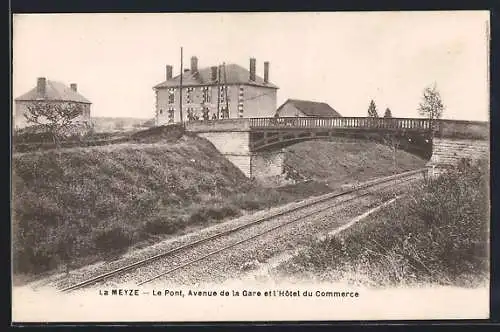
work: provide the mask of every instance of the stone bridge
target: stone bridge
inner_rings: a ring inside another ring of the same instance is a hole
[[[303,141],[319,139],[327,140],[339,137],[347,137],[372,140],[391,145],[418,155],[429,160],[428,166],[440,166],[452,164],[461,158],[478,158],[489,154],[489,123],[481,122],[446,120],[431,120],[419,118],[386,118],[344,117],[330,118],[284,117],[282,118],[249,118],[186,122],[186,130],[207,139],[248,177],[256,179],[281,175],[283,171],[284,153],[283,148]]]

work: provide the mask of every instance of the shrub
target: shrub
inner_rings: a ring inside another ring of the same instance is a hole
[[[96,249],[104,251],[107,250],[121,250],[126,248],[130,245],[131,241],[131,235],[123,228],[119,226],[114,226],[116,227],[107,228],[97,231],[94,240],[95,245]]]
[[[186,227],[184,220],[179,217],[160,216],[156,218],[145,222],[142,228],[142,232],[146,235],[161,234],[172,234]]]
[[[203,224],[211,220],[221,220],[227,217],[231,217],[239,215],[238,209],[232,206],[228,206],[224,205],[225,206],[203,206],[199,208],[192,213],[189,218],[189,223],[194,224]]]
[[[347,276],[355,275],[355,280],[373,285],[391,285],[403,283],[434,283],[461,286],[470,286],[482,281],[488,270],[488,224],[489,220],[488,177],[487,167],[482,163],[475,165],[464,163],[438,178],[424,183],[397,204],[392,205],[375,213],[367,220],[357,224],[337,236],[316,243],[309,249],[281,268],[293,273],[314,272],[325,278],[342,279]]]

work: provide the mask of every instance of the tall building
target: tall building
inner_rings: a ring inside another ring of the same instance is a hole
[[[276,110],[278,87],[269,81],[269,62],[264,62],[263,78],[256,75],[256,59],[251,58],[248,70],[236,64],[230,64],[198,68],[198,58],[193,55],[189,68],[184,69],[182,76],[182,115],[184,121],[195,119],[203,119],[204,115],[210,119],[218,118],[222,119],[226,118],[273,117]],[[180,108],[180,94],[181,74],[173,77],[173,66],[166,65],[166,80],[154,86],[156,97],[156,118],[157,126],[181,121]]]
[[[71,120],[76,123],[91,124],[90,114],[91,102],[80,94],[78,92],[76,83],[72,83],[69,87],[60,82],[48,80],[44,77],[37,78],[37,85],[29,91],[15,99],[15,105],[13,122],[16,129],[23,128],[31,124],[26,122],[24,115],[27,110],[27,106],[33,104],[41,102],[46,102],[66,104],[77,104],[81,106],[82,111],[81,115]]]

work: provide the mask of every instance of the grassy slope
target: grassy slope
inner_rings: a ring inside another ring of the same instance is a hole
[[[203,207],[221,203],[222,199],[248,190],[250,185],[243,175],[204,140],[185,137],[175,144],[158,146],[148,145],[120,145],[97,148],[78,148],[17,155],[13,159],[14,215],[15,248],[18,255],[17,262],[26,264],[25,268],[29,270],[36,268],[29,262],[33,260],[51,267],[73,255],[87,255],[97,251],[113,249],[112,241],[116,241],[115,246],[120,247],[144,238],[156,227],[161,227],[165,218],[164,228],[180,228],[173,224],[185,222],[187,211],[200,211]],[[69,248],[71,240],[76,241],[75,248]],[[168,229],[155,231],[169,233]]]
[[[489,199],[488,176],[487,165],[480,168],[472,167],[463,167],[456,172],[447,174],[434,181],[423,183],[412,193],[398,202],[375,213],[337,236],[315,243],[307,250],[279,268],[283,274],[301,276],[308,275],[331,281],[342,281],[375,286],[390,286],[403,284],[430,283],[470,287],[481,284],[488,276],[488,247]]]
[[[320,180],[327,179],[338,183],[345,182],[351,182],[357,180],[362,180],[373,177],[387,175],[392,173],[394,169],[393,158],[393,154],[389,147],[369,141],[344,139],[339,139],[336,141],[309,141],[300,143],[292,146],[286,149],[285,165],[291,170],[294,170],[304,177]],[[401,150],[396,150],[396,168],[397,172],[401,172],[425,166],[426,161],[416,156]]]
[[[176,142],[179,133],[167,133],[163,130],[154,129],[141,133],[135,142],[146,143],[160,142],[164,144],[125,144],[86,148],[76,148],[17,154],[13,156],[14,222],[15,272],[35,273],[54,268],[64,262],[87,262],[100,258],[106,253],[123,250],[136,243],[176,233],[190,226],[198,226],[240,215],[242,211],[260,209],[330,191],[332,187],[314,182],[276,189],[262,188],[251,182],[207,141],[194,137],[184,136]],[[388,148],[374,143],[341,145],[327,142],[313,142],[294,146],[294,156],[302,154],[304,158],[294,161],[297,168],[309,166],[306,160],[315,158],[315,168],[304,169],[306,173],[328,176],[327,170],[342,182],[351,177],[369,177],[393,173],[384,163],[393,156]],[[423,161],[402,153],[408,168],[419,168]],[[369,164],[368,171],[351,166]],[[378,162],[383,166],[376,168]]]

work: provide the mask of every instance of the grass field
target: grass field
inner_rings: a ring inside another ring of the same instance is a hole
[[[411,284],[436,284],[469,287],[474,287],[487,280],[489,273],[489,174],[487,164],[483,163],[472,167],[463,165],[456,170],[448,173],[435,180],[421,183],[412,193],[372,215],[336,236],[317,242],[290,261],[279,267],[279,272],[285,275],[313,278],[329,281],[339,281],[374,286],[395,286]]]
[[[360,181],[371,177],[388,175],[394,172],[398,173],[425,166],[426,161],[412,154],[399,150],[395,152],[396,164],[394,169],[394,155],[390,148],[384,145],[365,140],[357,140],[345,138],[339,138],[333,141],[307,141],[292,146],[286,149],[285,162],[287,169],[292,173],[298,173],[301,177],[316,180],[327,180],[331,184],[337,184],[348,182]]]
[[[336,187],[315,181],[275,189],[262,187],[248,179],[207,141],[198,137],[152,129],[136,136],[132,142],[105,146],[68,148],[13,154],[13,235],[14,273],[34,275],[66,265],[77,266],[117,255],[136,244],[152,242],[183,231],[189,227],[202,227],[241,215],[245,211],[262,209],[330,191]],[[300,163],[296,160],[293,165],[301,172],[320,178],[337,179],[339,183],[355,178],[359,179],[392,174],[385,161],[391,158],[392,152],[386,147],[372,143],[363,144],[366,155],[354,144],[343,145],[319,143],[312,152],[326,157],[316,159],[316,169],[309,167],[307,162]],[[420,167],[425,162],[403,152],[400,157],[405,161],[403,169]],[[369,162],[371,171],[345,166],[368,162],[365,158],[377,158],[381,163],[380,169],[376,168],[377,159]],[[307,146],[297,146],[294,153],[307,155]],[[338,160],[342,152],[342,162],[335,163],[334,158],[325,156],[335,153]]]

